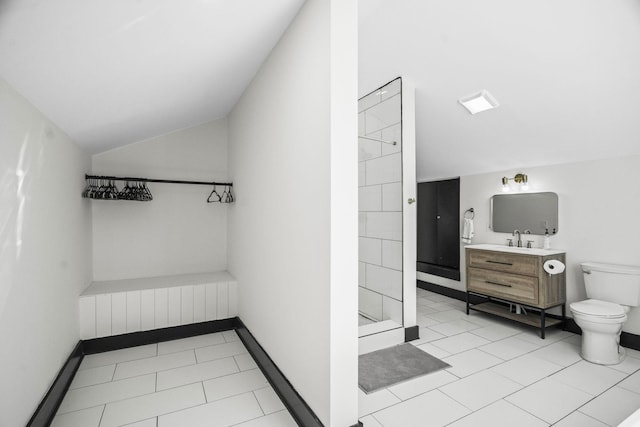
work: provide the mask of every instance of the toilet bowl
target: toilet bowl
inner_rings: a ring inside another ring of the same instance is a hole
[[[581,354],[584,359],[590,362],[607,365],[620,363],[625,357],[624,348],[619,345],[621,332],[630,308],[640,305],[640,267],[597,263],[582,263],[586,293],[589,299],[570,304],[570,309],[576,324],[582,329],[582,345]]]
[[[608,365],[620,363],[625,357],[624,347],[619,346],[620,334],[624,323],[627,319],[628,308],[618,304],[590,299],[570,304],[570,308],[575,322],[582,330],[582,343],[581,354],[582,358],[593,363]]]

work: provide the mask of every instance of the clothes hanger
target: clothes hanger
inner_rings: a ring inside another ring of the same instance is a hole
[[[214,187],[212,191],[207,199],[207,203],[211,203],[220,202],[222,201],[222,197],[216,190],[216,185],[214,185]]]

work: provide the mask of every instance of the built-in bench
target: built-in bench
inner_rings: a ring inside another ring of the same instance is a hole
[[[79,297],[79,314],[80,336],[83,340],[195,323],[237,317],[237,282],[227,271],[157,277],[93,282]]]

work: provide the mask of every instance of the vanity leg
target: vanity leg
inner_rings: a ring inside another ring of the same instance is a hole
[[[566,330],[566,304],[563,303],[562,306],[562,329],[565,330]]]
[[[469,293],[467,290],[466,295],[466,314],[469,315]]]
[[[542,309],[541,312],[540,317],[541,315],[541,329],[540,333],[541,339],[545,339],[545,314],[546,314],[544,309]]]

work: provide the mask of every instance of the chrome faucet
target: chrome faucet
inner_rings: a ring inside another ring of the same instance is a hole
[[[515,229],[512,234],[515,237],[517,233],[517,247],[522,247],[521,234],[521,232],[517,229]]]

